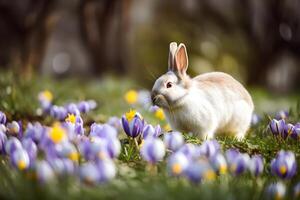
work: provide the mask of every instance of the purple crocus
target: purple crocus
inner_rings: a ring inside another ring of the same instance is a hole
[[[57,106],[55,105],[51,107],[50,111],[50,115],[55,118],[59,120],[63,120],[67,117],[67,113],[68,113],[66,109],[67,108],[65,108],[61,106]]]
[[[234,175],[239,175],[243,173],[247,170],[249,162],[250,159],[248,154],[242,153],[238,153],[234,155],[233,151],[231,151],[232,154],[230,155],[230,153],[226,153],[226,155],[230,158],[227,160],[228,162],[230,172]],[[235,157],[230,157],[233,156]],[[230,156],[228,156],[229,154]]]
[[[23,170],[28,169],[29,165],[30,165],[30,161],[29,156],[27,152],[27,151],[22,148],[19,148],[14,151],[13,152],[11,156],[11,162],[13,166],[20,170]]]
[[[282,136],[286,135],[284,133],[286,124],[285,123],[284,119],[279,120],[273,119],[272,119],[269,124],[269,127],[271,131],[273,134],[273,135],[278,136]]]
[[[28,123],[27,127],[24,134],[25,136],[25,138],[30,138],[37,143],[39,143],[41,139],[46,133],[46,128],[42,126],[39,122],[35,122],[34,124],[30,123]]]
[[[121,119],[115,116],[114,116],[112,117],[111,117],[108,119],[107,124],[108,124],[112,126],[118,130],[116,131],[120,132],[122,129],[122,124]]]
[[[219,152],[217,153],[215,153],[212,157],[211,155],[209,159],[212,167],[217,174],[226,174],[227,170],[227,163],[225,157]]]
[[[80,166],[79,170],[79,174],[81,181],[85,183],[90,185],[94,185],[94,184],[98,183],[98,182],[100,178],[99,170],[95,163],[91,162],[88,162]]]
[[[5,113],[1,111],[0,112],[0,124],[4,124],[5,126],[6,120],[7,119]]]
[[[263,159],[261,155],[255,155],[253,156],[252,156],[249,162],[249,170],[251,173],[253,175],[257,177],[258,176],[261,174],[262,174],[264,168]]]
[[[39,160],[36,164],[36,174],[39,181],[44,184],[53,180],[54,180],[55,176],[53,170],[48,162],[44,160],[40,161]]]
[[[300,123],[298,123],[294,125],[291,135],[292,138],[298,140],[300,139]]]
[[[151,164],[154,164],[159,161],[162,160],[165,154],[165,150],[164,143],[158,138],[147,138],[141,148],[141,154],[142,158]]]
[[[82,101],[78,103],[77,106],[78,110],[82,113],[86,113],[90,111],[90,106],[88,102],[86,101]]]
[[[289,123],[285,125],[284,130],[281,136],[284,140],[285,139],[289,136],[294,132],[294,125]]]
[[[200,152],[200,148],[197,146],[193,144],[189,143],[185,144],[179,148],[176,152],[181,152],[186,156],[187,156],[188,159],[196,159],[200,157],[201,156]]]
[[[225,155],[227,162],[228,163],[232,163],[235,158],[240,154],[238,150],[233,148],[230,148],[232,149],[228,149],[225,153]]]
[[[74,116],[80,115],[80,113],[79,109],[78,109],[76,104],[75,103],[71,103],[65,106],[65,107],[68,113],[71,114],[76,115]]]
[[[275,118],[279,120],[282,119],[287,119],[289,115],[289,112],[285,110],[282,110],[280,111],[275,114]]]
[[[167,149],[171,150],[172,151],[176,151],[181,147],[182,147],[184,143],[184,139],[181,133],[180,132],[172,131],[173,132],[166,133],[164,136],[164,143]]]
[[[25,149],[28,154],[30,161],[30,166],[33,166],[37,156],[38,151],[37,146],[31,138],[26,138],[22,140],[22,145],[24,149]]]
[[[285,197],[286,193],[286,187],[283,183],[279,182],[275,183],[273,183],[269,185],[266,189],[266,193],[267,199],[275,199],[273,200],[283,199]]]
[[[22,149],[22,145],[20,141],[15,137],[11,137],[6,141],[5,146],[5,152],[9,155],[11,155],[14,151],[18,149]]]
[[[5,152],[5,144],[7,140],[7,137],[5,133],[0,130],[0,154],[4,154]]]
[[[91,160],[104,159],[109,158],[109,154],[107,146],[107,142],[106,139],[95,136],[96,137],[92,137],[90,141],[85,141],[81,142],[79,146],[79,150],[81,154],[87,160]]]
[[[73,163],[70,159],[62,158],[55,158],[50,160],[49,159],[49,164],[50,164],[55,174],[62,176],[74,174],[75,170],[75,168],[74,161]]]
[[[185,174],[190,181],[194,183],[198,183],[203,180],[211,180],[215,179],[216,175],[214,171],[206,160],[197,160],[195,161],[191,161],[188,166],[186,170],[185,169]]]
[[[290,151],[286,151],[280,150],[282,151],[279,151],[276,157],[276,158],[273,159],[271,163],[271,170],[273,174],[283,179],[289,179],[293,177],[296,173],[297,169],[297,166],[294,153]]]
[[[74,162],[78,162],[79,156],[79,154],[74,144],[73,144],[70,142],[66,141],[55,145],[55,148],[54,146],[57,155],[60,157],[64,158],[68,158]]]
[[[7,131],[8,131],[10,135],[14,136],[18,136],[20,132],[21,128],[19,123],[16,121],[12,121],[12,122],[7,124]]]
[[[92,137],[96,136],[102,138],[116,138],[118,134],[117,129],[112,126],[108,124],[100,124],[94,123],[91,125],[90,132],[90,136]]]
[[[105,159],[101,160],[98,160],[96,163],[97,169],[98,167],[99,177],[99,183],[105,183],[110,180],[114,178],[116,175],[116,168],[114,162],[110,159]]]
[[[189,161],[187,157],[181,152],[178,152],[174,153],[168,158],[167,167],[169,174],[173,176],[179,176],[184,174],[187,167],[188,167],[189,163]]]
[[[257,114],[253,113],[251,120],[251,125],[255,126],[256,125],[261,121],[261,117]]]
[[[145,139],[148,137],[159,137],[161,134],[161,129],[160,125],[158,125],[155,127],[151,126],[153,125],[148,124],[144,126],[142,134],[142,138]]]
[[[219,143],[215,140],[211,140],[209,141],[205,141],[200,147],[201,155],[203,155],[207,157],[208,158],[212,156],[220,151],[220,147]]]
[[[144,122],[142,118],[139,113],[138,113],[134,111],[131,111],[122,116],[122,122],[123,128],[125,132],[129,137],[134,138],[135,138],[141,134],[143,130],[144,124]]]

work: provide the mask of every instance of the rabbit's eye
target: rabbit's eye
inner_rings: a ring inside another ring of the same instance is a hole
[[[172,83],[170,82],[169,81],[166,85],[167,88],[171,88],[172,87]]]

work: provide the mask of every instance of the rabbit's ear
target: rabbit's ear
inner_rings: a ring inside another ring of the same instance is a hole
[[[171,42],[169,46],[169,53],[168,66],[168,70],[173,71],[174,71],[175,67],[175,55],[177,48],[177,43],[175,42]]]
[[[174,71],[178,73],[179,76],[185,76],[188,66],[188,58],[186,48],[184,44],[182,43],[181,42],[177,49],[175,55],[175,69]]]

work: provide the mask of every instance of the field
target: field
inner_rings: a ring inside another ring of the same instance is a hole
[[[223,199],[266,199],[265,189],[268,184],[280,180],[275,176],[271,174],[270,163],[280,149],[294,151],[298,165],[300,167],[300,153],[299,142],[290,138],[284,139],[274,137],[268,128],[269,120],[268,116],[273,117],[275,112],[289,104],[290,112],[288,122],[295,123],[300,120],[300,106],[296,104],[300,96],[295,95],[284,97],[273,96],[260,89],[250,89],[256,105],[256,112],[262,116],[262,120],[256,125],[251,128],[246,138],[242,142],[230,137],[221,136],[216,138],[224,151],[230,148],[235,148],[250,155],[259,154],[263,156],[265,164],[263,174],[255,179],[249,172],[239,176],[227,174],[219,176],[213,181],[204,181],[199,184],[190,183],[187,179],[170,177],[166,170],[166,161],[158,162],[157,172],[148,171],[147,163],[138,156],[127,159],[123,148],[120,157],[115,161],[118,171],[117,176],[111,182],[92,186],[81,183],[75,176],[63,176],[48,184],[41,184],[26,173],[13,169],[9,163],[7,156],[1,155],[0,174],[0,199]],[[40,115],[37,111],[39,104],[37,97],[39,92],[46,89],[53,93],[55,104],[62,105],[69,102],[76,102],[87,99],[94,99],[98,105],[96,109],[82,116],[86,130],[93,122],[102,123],[107,121],[109,117],[114,116],[120,117],[130,109],[135,109],[139,111],[147,122],[155,125],[160,123],[162,127],[166,125],[166,121],[157,119],[153,114],[138,105],[129,105],[124,99],[124,94],[131,89],[141,89],[138,84],[126,79],[121,80],[113,77],[108,77],[101,80],[83,80],[79,79],[53,80],[44,77],[40,78],[36,77],[30,80],[24,80],[12,73],[1,72],[0,79],[0,110],[6,113],[8,121],[21,120],[24,126],[29,122],[38,121],[45,125],[51,125],[55,120],[49,116]],[[293,195],[293,188],[300,179],[299,172],[292,179],[283,181],[287,188],[287,194],[286,199],[291,199]],[[184,135],[186,142],[198,144],[204,142],[190,135]],[[123,132],[119,137],[123,145],[127,142],[127,136]]]

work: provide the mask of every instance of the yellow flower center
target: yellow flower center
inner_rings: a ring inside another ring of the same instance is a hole
[[[80,155],[76,152],[71,152],[73,153],[70,153],[69,157],[72,161],[77,162],[78,162],[79,156]]]
[[[204,174],[204,178],[207,180],[214,180],[216,177],[216,175],[214,171],[212,170],[207,170]]]
[[[172,130],[170,125],[168,124],[166,124],[163,129],[167,132]]]
[[[138,94],[137,91],[133,90],[128,90],[130,91],[126,92],[124,97],[127,103],[131,104],[135,104],[136,103],[138,98]]]
[[[155,117],[161,120],[164,120],[165,118],[165,116],[163,111],[160,107],[159,109],[157,109],[155,113]]]
[[[221,165],[219,170],[220,174],[226,174],[227,170],[227,166],[224,164],[222,165]]]
[[[285,174],[287,170],[285,166],[284,165],[280,167],[279,170],[281,174]]]
[[[179,163],[175,163],[172,167],[172,172],[175,174],[180,174],[182,172],[182,168],[180,164]]]
[[[136,114],[136,110],[130,110],[129,112],[125,113],[125,116],[128,121],[131,122],[133,118],[134,118]]]
[[[68,114],[68,117],[64,120],[67,122],[71,122],[69,123],[75,124],[76,120],[76,116],[73,114]]]
[[[26,162],[25,164],[24,160],[20,160],[17,164],[17,165],[20,170],[24,170],[26,167]]]
[[[48,90],[46,90],[42,92],[42,95],[46,100],[51,101],[52,101],[53,97],[52,93]]]
[[[55,143],[58,143],[63,140],[66,136],[65,130],[58,124],[55,124],[52,128],[50,132],[50,136],[51,140]]]

